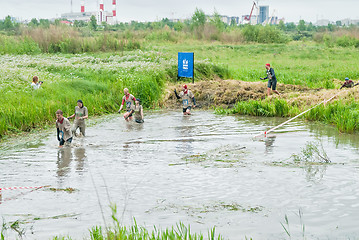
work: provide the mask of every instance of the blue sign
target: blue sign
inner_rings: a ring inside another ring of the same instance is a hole
[[[178,77],[183,77],[194,78],[194,53],[192,52],[178,52]]]

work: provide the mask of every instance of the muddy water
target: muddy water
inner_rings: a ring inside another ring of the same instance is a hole
[[[355,135],[338,134],[334,127],[300,121],[289,124],[266,138],[254,139],[251,137],[271,126],[281,123],[284,119],[223,116],[218,116],[210,112],[196,111],[193,116],[183,117],[180,112],[147,112],[145,124],[126,123],[117,116],[108,116],[88,129],[88,137],[75,139],[72,148],[58,149],[54,131],[28,137],[12,143],[2,144],[0,156],[0,187],[49,185],[57,190],[71,188],[76,191],[52,191],[48,188],[36,190],[4,190],[0,206],[0,214],[7,223],[19,220],[21,229],[25,229],[25,239],[49,239],[55,235],[70,236],[79,240],[88,235],[88,229],[95,225],[111,224],[109,201],[117,204],[119,218],[125,224],[131,224],[134,216],[139,224],[150,228],[154,225],[165,228],[181,221],[191,225],[192,231],[206,232],[212,225],[227,239],[243,239],[248,236],[257,239],[289,239],[281,223],[287,228],[293,239],[298,239],[303,235],[308,239],[355,239],[359,234],[358,224],[359,220],[359,138]],[[321,143],[332,164],[294,165],[291,154],[300,154],[307,142]],[[8,236],[17,237],[16,232],[8,230]],[[288,216],[288,226],[284,217]]]

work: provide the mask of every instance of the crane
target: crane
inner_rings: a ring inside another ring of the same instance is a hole
[[[251,11],[249,16],[245,16],[244,19],[245,20],[249,21],[249,24],[253,13],[254,7],[258,8],[257,7],[257,6],[255,2],[253,0],[253,3]]]
[[[268,24],[272,24],[272,20],[275,14],[275,11],[277,10],[274,9],[270,17],[261,24],[264,26]]]

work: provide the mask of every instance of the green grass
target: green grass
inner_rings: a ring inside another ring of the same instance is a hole
[[[302,116],[302,118],[313,121],[320,121],[328,124],[332,124],[336,126],[340,132],[352,133],[359,130],[359,125],[358,121],[359,117],[359,103],[353,99],[342,101],[336,101],[325,106],[321,105],[318,106]],[[309,108],[306,106],[298,106],[295,104],[289,104],[285,99],[266,99],[264,100],[253,100],[237,102],[234,107],[229,109],[218,108],[214,111],[219,114],[238,114],[256,116],[275,117],[273,116],[282,117],[293,117]]]
[[[357,62],[359,58],[359,49],[355,48],[343,48],[339,47],[333,48],[329,48],[322,44],[318,44],[311,42],[292,42],[288,44],[257,44],[235,45],[225,45],[217,43],[209,45],[192,42],[186,44],[164,45],[155,47],[160,51],[169,52],[174,54],[178,51],[195,51],[195,59],[206,59],[215,64],[223,64],[228,66],[228,70],[232,78],[245,81],[260,81],[259,77],[265,77],[265,64],[270,63],[274,69],[279,83],[300,85],[312,88],[323,88],[330,89],[338,87],[338,83],[333,82],[333,79],[339,79],[343,82],[346,76],[352,79],[359,79],[359,71],[357,71]]]
[[[90,233],[90,237],[85,239],[98,240],[164,240],[202,240],[206,239],[211,240],[223,240],[223,237],[221,235],[217,235],[214,227],[208,231],[207,238],[201,233],[192,233],[190,225],[187,226],[181,222],[170,228],[162,229],[153,226],[153,230],[148,230],[147,228],[138,225],[134,218],[134,223],[130,226],[125,226],[121,224],[117,216],[117,209],[116,205],[111,205],[112,215],[112,225],[108,227],[96,226],[92,227],[89,231]],[[71,239],[69,236],[63,237],[56,236],[52,239],[56,240],[60,240]]]
[[[352,79],[359,79],[359,71],[357,71],[357,62],[359,55],[359,49],[353,48],[329,48],[324,45],[308,42],[293,42],[286,44],[263,44],[227,45],[216,42],[210,44],[196,40],[185,40],[180,43],[171,43],[161,40],[152,41],[143,46],[143,50],[64,55],[52,54],[35,54],[39,51],[34,48],[34,55],[2,55],[0,66],[0,92],[3,100],[0,104],[0,136],[29,130],[54,122],[54,112],[58,109],[64,110],[66,116],[72,113],[77,100],[81,98],[89,109],[90,116],[117,112],[123,93],[123,88],[128,87],[131,93],[140,98],[144,107],[156,107],[158,101],[162,96],[166,82],[175,82],[177,75],[177,52],[182,51],[193,51],[195,55],[195,81],[212,79],[218,76],[223,79],[235,79],[247,81],[257,81],[265,75],[264,64],[268,62],[274,67],[279,83],[294,84],[315,88],[337,88],[341,82],[335,79],[343,80],[346,76]],[[326,107],[318,107],[305,116],[307,119],[322,121],[337,125],[339,130],[345,132],[353,132],[358,129],[355,119],[358,115],[356,101],[348,107],[344,104],[337,103]],[[271,103],[264,101],[252,101],[239,103],[231,112],[259,116],[277,116],[286,117],[293,116],[303,110],[294,105],[289,106],[282,101]],[[28,87],[33,75],[38,75],[45,83],[40,91],[33,91]],[[4,35],[0,41],[14,41]],[[18,46],[11,42],[3,46]],[[32,47],[30,39],[24,39],[20,41],[29,42]],[[13,54],[24,53],[14,49]]]
[[[22,55],[3,55],[0,64],[0,92],[2,99],[0,106],[0,139],[3,135],[25,131],[30,131],[34,128],[54,123],[56,110],[61,109],[64,113],[65,117],[73,114],[77,99],[82,99],[89,110],[90,116],[117,112],[121,104],[123,90],[126,86],[135,97],[140,98],[144,107],[156,107],[158,101],[162,96],[166,81],[176,81],[176,59],[177,55],[173,56],[153,51],[130,51],[125,54],[71,55],[47,55],[43,54],[34,56]],[[195,71],[196,79],[201,80],[211,79],[217,75],[228,78],[228,72],[225,66],[213,64],[207,61],[198,60]],[[33,75],[37,75],[44,83],[40,89],[35,91],[29,87]]]

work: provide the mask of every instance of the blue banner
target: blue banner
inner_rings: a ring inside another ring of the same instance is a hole
[[[178,52],[178,77],[184,77],[193,78],[194,76],[194,53],[192,52]]]

